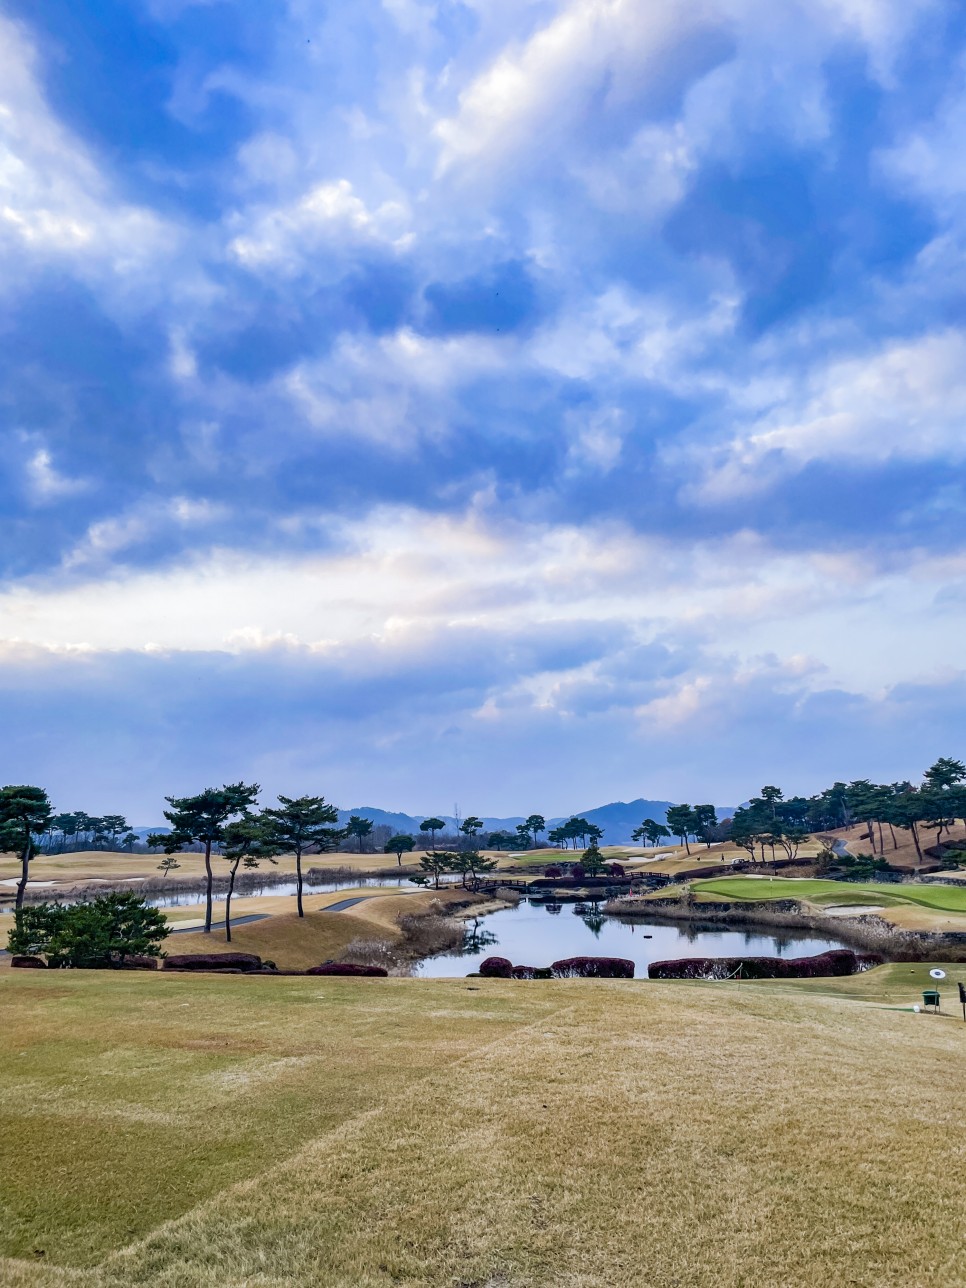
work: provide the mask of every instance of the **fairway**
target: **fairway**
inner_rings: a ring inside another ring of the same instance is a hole
[[[960,1019],[887,1008],[917,1001],[927,970],[917,963],[811,986],[550,982],[189,978],[79,972],[6,974],[0,995],[3,1168],[0,1281],[12,1288],[241,1285],[494,1286],[696,1285],[948,1285],[963,1281],[958,1258],[966,1231],[966,1178],[959,1163],[966,1027]]]
[[[755,901],[778,899],[798,899],[826,905],[848,905],[870,903],[885,905],[913,904],[935,910],[966,913],[966,888],[956,886],[883,883],[849,883],[828,880],[743,877],[725,877],[695,881],[692,887],[696,893],[719,896],[729,899]]]

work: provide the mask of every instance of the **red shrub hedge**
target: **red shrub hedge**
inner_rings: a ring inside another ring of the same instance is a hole
[[[262,960],[259,955],[231,952],[221,953],[191,954],[171,955],[164,959],[163,969],[177,971],[223,971],[228,970],[246,972],[258,971],[262,965]]]
[[[562,875],[562,868],[552,865],[545,868],[544,876],[550,879],[559,879]]]
[[[809,957],[789,958],[750,957],[720,958],[687,958],[651,963],[648,968],[648,976],[652,979],[723,979],[733,977],[739,972],[742,979],[809,978],[851,975],[883,960],[875,954],[864,954],[860,956],[850,949],[836,949]]]
[[[47,963],[40,957],[29,955],[14,955],[11,959],[11,966],[17,968],[47,968]]]
[[[635,969],[634,961],[627,959],[600,957],[579,956],[553,962],[551,968],[554,977],[601,978],[633,978]]]
[[[580,881],[584,879],[585,875],[584,867],[578,864],[572,867],[570,875],[575,881]]]
[[[620,863],[614,862],[609,865],[609,872],[611,876],[623,878],[626,875],[624,867]]]
[[[511,977],[515,979],[523,979],[530,980],[534,978],[536,968],[530,966],[516,965],[511,968]]]
[[[497,978],[511,978],[513,967],[509,959],[497,956],[486,958],[480,965],[479,974],[484,977]]]
[[[388,971],[385,967],[347,962],[325,962],[316,967],[310,968],[304,973],[308,975],[367,977],[388,977]]]

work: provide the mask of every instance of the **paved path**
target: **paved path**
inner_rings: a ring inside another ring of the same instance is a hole
[[[346,899],[327,906],[319,910],[329,912],[345,910],[361,902],[375,898],[383,897],[384,891],[377,894],[367,894]],[[393,893],[401,895],[411,895],[420,893],[420,890],[401,890]]]
[[[233,918],[231,923],[233,928],[267,918],[269,914],[264,913],[260,914],[252,914],[237,918]],[[187,933],[203,929],[204,923],[202,919],[197,925],[181,926],[170,930],[169,934]],[[211,930],[225,929],[226,922],[222,921],[212,921]]]
[[[364,895],[347,899],[341,901],[327,906],[320,911],[332,912],[345,910],[374,896],[368,896]]]

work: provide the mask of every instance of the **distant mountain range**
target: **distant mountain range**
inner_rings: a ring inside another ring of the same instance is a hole
[[[591,809],[575,811],[576,815],[600,827],[604,833],[603,844],[616,844],[631,843],[633,831],[647,818],[664,823],[667,811],[675,802],[649,800],[640,798],[630,802],[615,802]],[[382,810],[375,807],[361,806],[352,809],[339,811],[339,821],[344,824],[352,814],[371,820],[376,825],[387,825],[397,832],[417,834],[420,822],[429,815],[412,815]],[[484,830],[513,830],[526,816],[483,817]],[[571,815],[547,817],[548,829],[566,821]],[[718,819],[733,816],[735,807],[717,807]],[[440,814],[448,829],[455,830],[457,821],[454,816]]]
[[[647,817],[663,824],[667,811],[675,802],[649,800],[640,798],[630,802],[616,802],[585,810],[575,811],[576,815],[600,827],[604,832],[603,844],[623,844],[632,842],[632,833]],[[344,824],[352,814],[368,819],[375,825],[387,825],[396,832],[418,835],[419,825],[427,815],[411,815],[368,806],[361,806],[339,811],[339,823]],[[485,831],[512,830],[526,817],[521,815],[505,817],[483,817]],[[167,832],[167,825],[132,829],[142,838],[149,832]],[[716,807],[719,820],[733,816],[736,807]],[[547,817],[548,828],[554,827],[567,820],[571,815]],[[454,816],[440,814],[448,831],[454,831],[457,824]]]

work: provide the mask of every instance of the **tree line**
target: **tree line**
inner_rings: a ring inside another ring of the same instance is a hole
[[[728,821],[719,822],[714,805],[677,804],[667,810],[665,823],[646,818],[632,837],[652,847],[675,835],[689,852],[692,840],[709,845],[728,836],[753,857],[769,848],[774,859],[779,850],[792,859],[807,835],[864,822],[873,852],[884,855],[888,843],[898,848],[896,829],[910,834],[920,863],[923,857],[921,832],[936,832],[934,845],[940,853],[956,819],[966,824],[966,763],[942,756],[926,771],[919,786],[906,781],[880,785],[866,779],[838,782],[813,796],[786,796],[780,787],[767,785]],[[238,870],[272,862],[282,853],[295,855],[298,916],[304,916],[302,859],[305,854],[332,851],[349,837],[361,844],[373,832],[373,822],[355,814],[340,828],[337,808],[320,796],[278,797],[275,807],[258,808],[259,785],[237,782],[184,797],[166,797],[169,832],[149,834],[146,844],[165,853],[160,866],[167,873],[178,866],[177,853],[196,848],[203,854],[206,879],[205,932],[212,927],[213,855],[228,864],[227,917],[230,929],[230,904]],[[16,908],[22,908],[32,856],[59,835],[64,844],[132,845],[136,838],[122,815],[55,814],[45,790],[28,784],[0,787],[0,850],[20,855],[21,873],[16,892]],[[418,829],[429,841],[428,856],[445,855],[444,863],[475,862],[474,872],[485,871],[480,849],[523,850],[537,846],[542,835],[557,848],[596,848],[604,831],[578,815],[549,830],[542,814],[532,814],[514,829],[485,833],[483,820],[472,814],[458,825],[460,848],[437,850],[437,839],[445,830],[445,821],[435,815],[424,819]],[[384,852],[396,854],[398,863],[416,848],[415,836],[399,833],[386,840]],[[427,879],[437,880],[442,870],[434,857],[428,857]]]
[[[935,831],[933,846],[941,856],[953,824],[959,819],[966,828],[966,763],[957,759],[943,756],[927,769],[919,786],[905,780],[881,785],[868,780],[838,781],[816,795],[787,797],[779,786],[766,785],[728,820],[719,821],[714,806],[681,804],[667,809],[665,824],[647,818],[632,834],[633,839],[651,848],[674,836],[689,853],[692,840],[707,845],[728,839],[764,862],[766,848],[774,859],[779,852],[794,860],[803,841],[810,835],[865,823],[873,855],[885,856],[887,848],[898,849],[897,829],[910,835],[919,863],[923,861],[922,832]]]
[[[83,811],[74,811],[52,815],[39,839],[39,847],[49,854],[78,850],[132,850],[140,838],[133,832],[124,816],[119,814],[99,816],[90,815]]]

